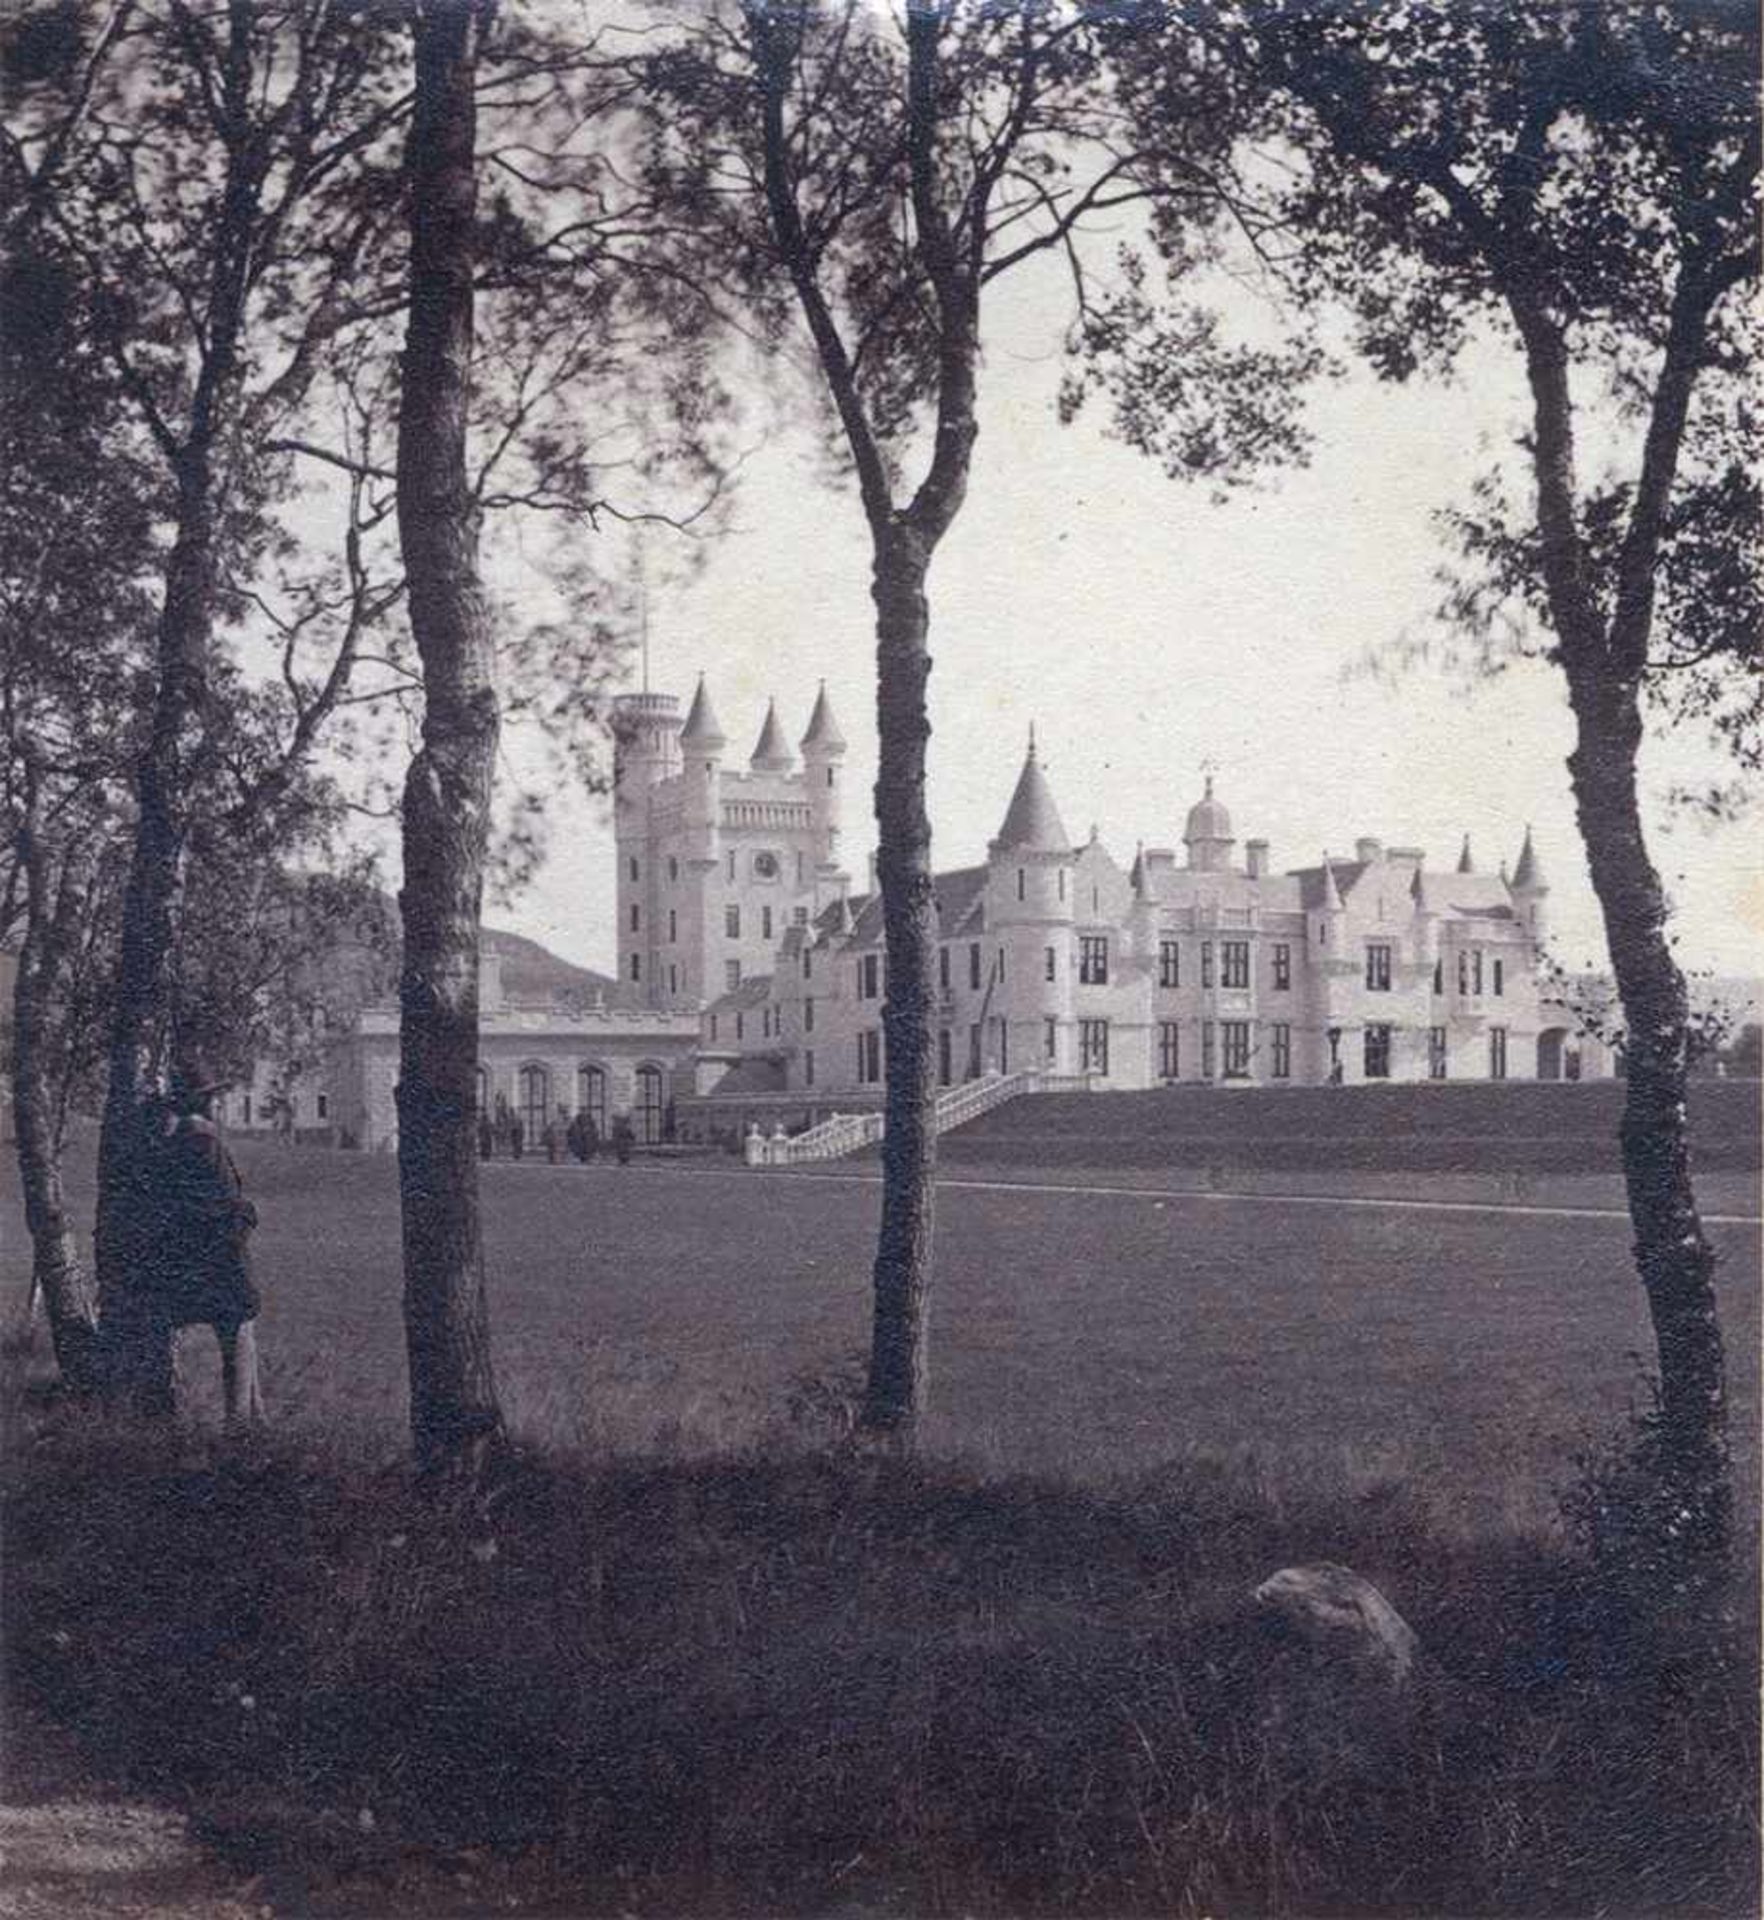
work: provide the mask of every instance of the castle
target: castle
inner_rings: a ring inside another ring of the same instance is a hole
[[[1360,837],[1351,857],[1275,872],[1266,840],[1239,840],[1211,778],[1186,817],[1181,861],[1170,846],[1142,845],[1124,868],[1092,832],[1082,845],[1071,839],[1032,740],[985,863],[938,875],[937,1065],[941,1083],[1040,1066],[1125,1090],[1191,1080],[1247,1084],[1570,1077],[1601,1062],[1541,989],[1537,965],[1549,890],[1528,829],[1511,876],[1476,871],[1467,839],[1454,868],[1429,868],[1421,849]],[[854,893],[841,857],[841,783],[846,744],[822,687],[795,760],[771,705],[745,767],[727,763],[727,741],[702,678],[684,721],[674,696],[641,692],[618,701],[616,788],[620,981],[658,1014],[700,1013],[694,1086],[723,1095],[798,1095],[807,1103],[879,1091],[885,1072],[886,963],[879,896]]]
[[[1610,1057],[1548,993],[1537,971],[1549,891],[1528,829],[1511,876],[1476,871],[1466,842],[1454,868],[1429,868],[1420,849],[1359,838],[1352,856],[1276,872],[1266,840],[1241,841],[1211,778],[1185,818],[1182,848],[1143,844],[1124,868],[1093,831],[1074,844],[1032,740],[985,862],[937,875],[936,1076],[944,1084],[1038,1068],[1119,1090],[1198,1082],[1232,1085],[1572,1077],[1610,1072]],[[842,855],[845,742],[824,688],[816,697],[797,757],[770,705],[745,765],[735,764],[703,680],[685,714],[667,693],[627,693],[614,703],[617,979],[550,962],[577,977],[566,991],[505,986],[499,936],[485,936],[480,986],[479,1107],[517,1115],[530,1141],[562,1112],[587,1112],[603,1133],[623,1115],[642,1141],[733,1134],[881,1104],[887,971],[879,895],[855,891]],[[323,1070],[282,1088],[264,1063],[228,1100],[229,1123],[261,1128],[273,1105],[306,1133],[384,1149],[396,1140],[397,1009],[367,1005],[325,1044]]]

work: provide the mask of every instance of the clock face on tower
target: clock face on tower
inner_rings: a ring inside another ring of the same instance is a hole
[[[755,854],[753,861],[753,870],[756,878],[768,880],[777,879],[780,870],[779,859],[775,852],[762,851]]]

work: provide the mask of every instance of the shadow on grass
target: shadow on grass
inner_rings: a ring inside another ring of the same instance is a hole
[[[237,1451],[61,1416],[11,1454],[4,1644],[13,1702],[64,1729],[120,1784],[191,1810],[197,1831],[285,1910],[716,1914],[1742,1912],[1756,1887],[1757,1677],[1748,1606],[1644,1623],[1571,1548],[1439,1536],[1399,1492],[1274,1503],[1238,1472],[1199,1464],[1103,1492],[786,1446],[710,1459],[516,1457],[484,1498],[437,1502],[393,1469],[291,1436]],[[1423,1701],[1398,1740],[1357,1747],[1349,1727],[1333,1765],[1297,1764],[1281,1744],[1275,1688],[1291,1656],[1247,1596],[1277,1566],[1321,1558],[1347,1562],[1384,1589],[1431,1652]]]

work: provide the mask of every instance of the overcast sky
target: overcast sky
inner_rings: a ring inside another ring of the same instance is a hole
[[[1513,350],[1492,336],[1469,357],[1458,385],[1392,389],[1359,374],[1315,396],[1313,464],[1220,506],[1107,437],[1101,409],[1064,428],[1054,414],[1065,303],[1046,280],[1002,284],[990,307],[977,454],[968,503],[933,567],[930,808],[940,868],[976,861],[1003,816],[1031,721],[1069,830],[1081,837],[1094,822],[1116,857],[1130,860],[1136,841],[1175,845],[1209,762],[1240,838],[1267,837],[1277,868],[1350,852],[1357,834],[1424,846],[1431,863],[1452,864],[1468,831],[1479,868],[1514,860],[1528,821],[1551,883],[1557,957],[1570,966],[1604,962],[1603,938],[1575,827],[1565,765],[1572,729],[1559,672],[1526,664],[1472,688],[1423,668],[1388,683],[1353,669],[1372,650],[1424,631],[1438,599],[1436,509],[1465,498],[1471,477],[1512,446],[1525,414]],[[743,764],[772,694],[794,743],[823,677],[849,740],[847,862],[864,885],[875,761],[874,676],[867,538],[856,496],[830,488],[799,411],[776,405],[741,479],[734,520],[690,585],[651,592],[650,684],[686,697],[701,670]],[[1764,903],[1756,821],[1714,829],[1665,807],[1671,785],[1723,777],[1722,763],[1700,736],[1649,742],[1642,774],[1653,849],[1672,895],[1683,964],[1728,973],[1758,971]],[[552,853],[539,880],[516,905],[489,913],[583,964],[613,970],[613,867],[609,803],[559,792],[552,808]],[[489,556],[503,589],[521,592],[519,563],[507,552]]]

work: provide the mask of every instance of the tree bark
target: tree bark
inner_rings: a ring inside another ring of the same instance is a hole
[[[1731,1520],[1731,1476],[1727,1441],[1723,1346],[1715,1292],[1715,1255],[1702,1230],[1692,1185],[1687,1138],[1688,994],[1666,936],[1667,901],[1646,846],[1637,797],[1636,758],[1643,728],[1633,688],[1577,679],[1571,690],[1578,740],[1569,762],[1577,813],[1624,1014],[1626,1087],[1620,1138],[1635,1254],[1655,1337],[1660,1375],[1655,1435],[1660,1469],[1671,1493],[1674,1531],[1689,1548],[1721,1553],[1728,1543]]]
[[[474,1473],[501,1430],[489,1341],[475,1130],[479,924],[498,722],[490,612],[478,574],[478,530],[465,467],[473,340],[476,190],[474,85],[478,53],[491,11],[490,0],[421,0],[413,9],[417,94],[407,155],[410,201],[410,317],[404,355],[397,466],[398,517],[414,638],[422,662],[426,695],[421,744],[404,786],[399,1153],[411,1429],[419,1468]]]
[[[872,587],[878,618],[878,776],[875,792],[887,975],[883,1020],[887,1051],[881,1223],[873,1272],[873,1330],[864,1422],[870,1429],[909,1440],[929,1398],[929,1321],[935,1188],[935,976],[937,929],[930,823],[925,804],[926,749],[931,732],[925,695],[931,665],[925,585],[931,550],[912,530],[897,526],[877,539]]]
[[[52,884],[49,858],[41,839],[37,783],[26,770],[26,816],[18,839],[27,892],[26,922],[14,985],[13,1100],[16,1146],[27,1229],[32,1242],[31,1311],[39,1297],[44,1304],[58,1369],[67,1388],[83,1396],[98,1385],[98,1300],[94,1282],[79,1261],[65,1195],[61,1158],[66,1097],[57,1091],[66,1040],[56,1010],[66,1004],[65,973],[77,929],[80,892],[76,875],[64,867],[59,889]]]

